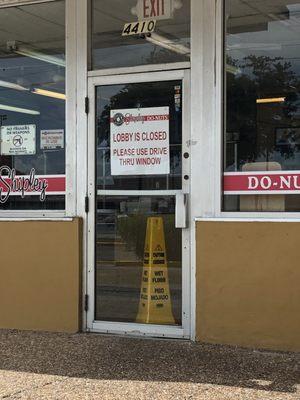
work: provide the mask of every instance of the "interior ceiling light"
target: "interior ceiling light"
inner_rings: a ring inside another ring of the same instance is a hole
[[[18,84],[10,82],[0,80],[0,87],[2,87],[15,90],[24,91],[29,91],[29,89],[22,86]]]
[[[7,49],[14,53],[42,61],[56,65],[63,67],[66,65],[65,60],[59,58],[54,56],[49,55],[39,52],[34,49],[20,45],[15,41],[11,41],[7,42]]]
[[[36,88],[32,90],[32,93],[35,94],[44,96],[58,99],[62,100],[66,100],[66,95],[62,93],[55,92],[43,89]]]
[[[155,33],[151,33],[151,36],[146,36],[146,39],[150,42],[154,44],[164,48],[182,55],[189,56],[190,54],[190,49],[187,47],[183,45],[175,43],[171,40],[168,39],[163,36],[159,35]]]
[[[0,110],[10,111],[18,113],[21,113],[33,115],[40,115],[40,112],[35,110],[23,108],[17,107],[1,104],[0,105]]]
[[[285,97],[279,97],[277,98],[265,98],[257,99],[256,102],[258,104],[276,103],[281,103],[285,101]]]
[[[9,82],[0,80],[0,87],[8,88],[11,89],[15,90],[31,92],[31,93],[40,95],[54,98],[64,100],[66,100],[66,95],[62,93],[46,90],[38,88],[35,88],[31,90],[22,86],[21,85]]]

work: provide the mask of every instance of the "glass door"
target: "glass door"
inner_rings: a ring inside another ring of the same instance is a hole
[[[89,260],[88,287],[91,305],[88,314],[88,328],[95,331],[130,333],[147,335],[189,337],[189,245],[188,212],[189,177],[188,122],[187,111],[188,73],[183,71],[170,71],[159,73],[139,74],[123,76],[91,78],[89,85],[89,96],[91,103],[89,122],[89,195],[92,205],[89,215],[88,256]]]

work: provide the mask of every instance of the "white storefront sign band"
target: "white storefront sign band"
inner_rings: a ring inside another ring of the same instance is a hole
[[[169,125],[169,107],[156,107],[154,108],[139,108],[131,109],[111,110],[110,119],[111,166],[111,175],[161,175],[170,173]]]
[[[32,155],[36,154],[36,125],[13,125],[9,126],[1,126],[1,155]]]
[[[64,147],[64,129],[58,129],[56,130],[41,130],[40,133],[40,148],[43,150],[50,150],[63,149]]]

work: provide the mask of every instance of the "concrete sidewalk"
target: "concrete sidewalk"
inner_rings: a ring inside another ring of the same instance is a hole
[[[0,399],[104,399],[214,399],[244,399],[300,399],[300,354],[261,352],[229,347],[204,345],[178,341],[134,339],[87,334],[72,335],[8,331],[0,331]]]

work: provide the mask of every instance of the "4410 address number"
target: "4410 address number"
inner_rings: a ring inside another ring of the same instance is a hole
[[[148,21],[142,21],[130,23],[125,24],[123,29],[122,36],[136,35],[139,34],[151,33],[155,30],[156,22],[155,20],[152,20]]]

